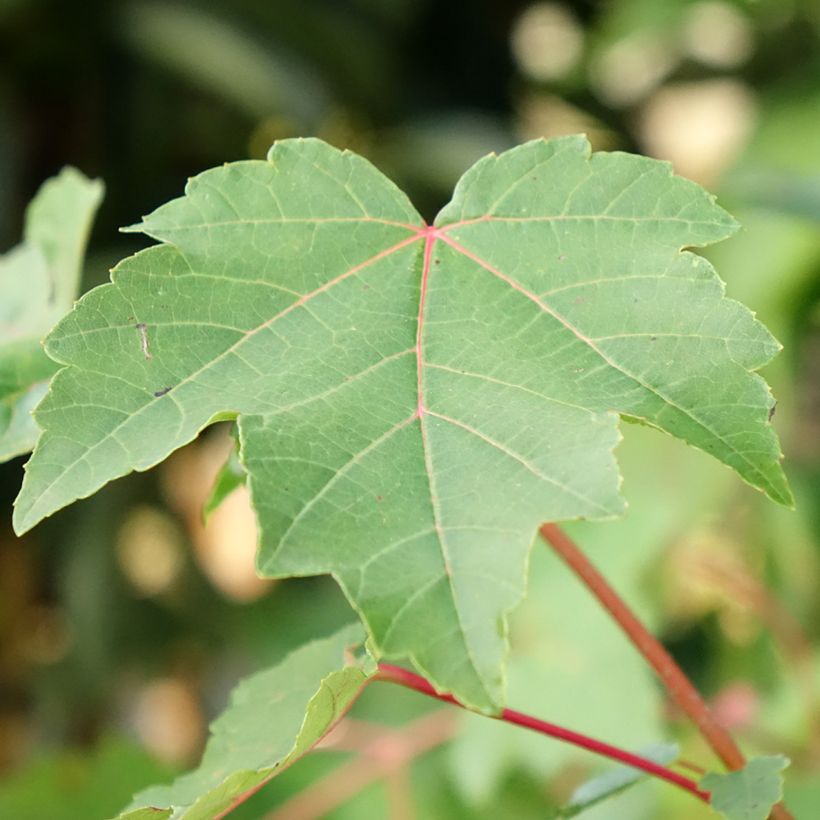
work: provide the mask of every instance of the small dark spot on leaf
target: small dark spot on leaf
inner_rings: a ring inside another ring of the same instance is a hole
[[[636,297],[633,298],[633,303],[638,303],[638,298]]]
[[[584,304],[586,300],[585,297],[580,296],[575,298],[575,304]]]
[[[650,339],[651,342],[653,342],[657,341],[658,336],[651,336]]]
[[[376,497],[376,501],[379,502],[383,501],[383,496],[381,495],[377,495]]]
[[[768,420],[770,423],[772,419],[775,414],[777,405],[776,401],[771,407],[769,410],[768,415]]]
[[[158,398],[163,396],[170,392],[172,388],[170,385],[154,392],[153,395]]]
[[[440,259],[434,259],[434,264],[439,265],[440,263]]]

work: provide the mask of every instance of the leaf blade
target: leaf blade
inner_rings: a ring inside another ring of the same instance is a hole
[[[41,431],[30,415],[32,410],[44,395],[48,381],[59,367],[40,348],[40,340],[70,308],[78,290],[84,253],[93,219],[102,197],[102,183],[88,179],[75,169],[67,167],[57,176],[44,183],[27,208],[23,242],[0,259],[0,462],[32,450]]]
[[[167,786],[155,786],[142,791],[118,817],[131,819],[133,811],[169,811],[175,817],[206,820],[219,815],[250,790],[257,788],[284,769],[318,742],[341,716],[375,670],[375,665],[368,656],[352,657],[351,650],[360,645],[364,637],[360,625],[353,625],[342,629],[330,637],[307,644],[293,651],[279,664],[245,679],[231,694],[230,704],[214,723],[200,766]]]
[[[545,143],[528,143],[499,157],[482,160],[462,180],[453,199],[435,223],[448,231],[445,241],[528,300],[586,349],[584,367],[613,381],[605,400],[580,384],[573,385],[572,397],[590,406],[639,417],[711,453],[781,504],[793,503],[780,463],[781,452],[767,421],[773,401],[763,380],[748,372],[766,364],[780,347],[745,307],[723,297],[723,285],[706,260],[680,250],[682,245],[703,246],[728,237],[738,224],[697,185],[672,175],[668,164],[622,154],[590,153],[586,141],[572,137]],[[722,402],[734,402],[735,414],[730,421],[748,432],[742,446],[729,442],[734,430],[715,424]],[[480,184],[506,165],[515,165],[514,183],[500,192]],[[676,360],[687,364],[687,377],[676,385],[665,370]],[[723,382],[715,383],[713,361],[724,358]],[[650,301],[649,311],[638,297],[635,284],[641,282]],[[507,259],[502,249],[512,247],[533,250]],[[542,176],[549,174],[552,186],[545,197]],[[664,293],[653,283],[664,280]],[[666,381],[675,389],[658,387]],[[654,202],[656,213],[645,211]]]
[[[238,446],[238,441],[235,428],[232,428],[234,443],[227,458],[217,474],[210,492],[203,506],[203,520],[207,521],[208,517],[219,507],[226,498],[239,488],[245,486],[247,479],[247,475],[239,459]]]
[[[721,813],[729,820],[766,820],[773,806],[783,798],[783,777],[781,773],[789,764],[789,759],[782,755],[752,758],[742,770],[722,774],[711,772],[705,775],[700,782],[701,787],[711,793],[710,803],[715,810]]]
[[[776,440],[767,422],[771,396],[752,370],[769,359],[778,346],[747,310],[727,299],[710,265],[680,247],[722,239],[736,226],[705,192],[656,161],[619,155],[591,155],[583,138],[524,144],[469,170],[434,226],[426,226],[402,193],[368,163],[315,140],[278,142],[267,162],[236,162],[190,180],[186,195],[163,206],[136,227],[165,243],[141,252],[115,268],[111,284],[88,294],[48,338],[48,353],[65,365],[36,413],[46,432],[35,451],[14,513],[19,532],[54,510],[128,471],[149,469],[217,418],[237,417],[242,459],[260,524],[259,572],[274,577],[328,573],[336,578],[371,632],[374,651],[389,657],[410,657],[432,682],[478,710],[494,712],[503,704],[508,613],[523,596],[529,548],[541,521],[617,516],[623,509],[616,458],[619,414],[644,420],[716,455],[780,501],[789,500]]]

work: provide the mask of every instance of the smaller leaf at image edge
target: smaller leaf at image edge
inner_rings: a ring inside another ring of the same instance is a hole
[[[0,462],[29,451],[34,447],[40,431],[30,413],[45,394],[48,382],[59,366],[42,351],[40,343],[46,334],[71,308],[79,288],[85,250],[92,222],[103,195],[103,184],[97,180],[90,180],[75,169],[67,167],[57,176],[44,183],[27,208],[23,242],[0,258]]]
[[[259,572],[268,578],[332,573],[366,624],[376,654],[410,659],[427,678],[478,711],[495,712],[503,705],[508,613],[523,596],[528,552],[542,521],[612,518],[624,510],[615,455],[620,415],[643,420],[713,455],[778,502],[792,502],[768,414],[774,402],[758,370],[780,347],[748,309],[727,297],[711,264],[682,247],[707,245],[729,236],[738,225],[699,185],[673,175],[668,163],[621,153],[592,153],[584,137],[534,141],[480,161],[465,173],[433,226],[427,226],[401,191],[364,159],[311,138],[276,142],[266,161],[236,161],[191,179],[184,196],[162,206],[134,227],[161,242],[120,263],[108,284],[86,295],[48,338],[47,353],[65,365],[35,415],[45,431],[29,464],[13,521],[18,532],[118,476],[155,465],[217,418],[237,418],[241,453],[260,527]]]
[[[632,786],[647,779],[649,775],[639,770],[626,766],[619,766],[585,782],[575,789],[567,804],[559,810],[558,816],[562,818],[575,817],[595,805],[616,796]],[[662,765],[667,765],[677,759],[680,753],[679,747],[675,744],[657,743],[639,750],[640,756]]]
[[[242,795],[267,781],[304,754],[332,728],[376,669],[375,662],[363,650],[364,633],[359,623],[347,627],[327,638],[311,642],[293,651],[278,665],[246,678],[232,692],[228,707],[213,724],[200,766],[167,786],[154,786],[137,794],[131,804],[118,816],[118,820],[145,820],[153,816],[183,818],[187,820],[208,820],[222,813]],[[154,816],[148,812],[166,812]]]
[[[783,777],[782,772],[789,764],[789,759],[782,755],[751,758],[743,769],[726,773],[708,773],[700,780],[700,787],[711,794],[710,805],[728,820],[767,820],[773,806],[783,798]]]

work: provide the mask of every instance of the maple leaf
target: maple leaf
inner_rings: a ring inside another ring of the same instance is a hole
[[[366,161],[316,140],[289,140],[275,144],[267,161],[234,162],[191,179],[184,196],[159,208],[135,228],[163,242],[120,263],[110,284],[88,293],[50,336],[46,351],[65,366],[35,416],[45,431],[30,462],[14,518],[19,532],[119,475],[150,468],[216,419],[237,418],[241,451],[260,525],[259,571],[268,577],[333,573],[367,625],[377,654],[409,658],[437,685],[480,711],[502,706],[507,614],[523,594],[529,547],[540,522],[617,516],[623,508],[614,454],[620,414],[660,428],[712,454],[780,503],[791,501],[776,438],[767,420],[773,400],[756,370],[780,347],[745,307],[723,296],[723,286],[708,261],[681,247],[706,245],[731,235],[737,224],[697,184],[675,177],[666,163],[620,153],[591,153],[584,137],[533,142],[480,161],[466,173],[432,227],[425,224],[402,192]]]

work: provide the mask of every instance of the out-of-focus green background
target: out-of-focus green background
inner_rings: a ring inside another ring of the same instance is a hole
[[[0,252],[18,241],[25,204],[42,181],[68,163],[104,180],[108,190],[92,238],[84,287],[104,282],[109,267],[141,245],[116,231],[181,191],[187,176],[227,160],[263,156],[273,139],[312,134],[365,155],[406,189],[427,218],[445,203],[456,179],[478,156],[535,137],[585,131],[596,148],[637,151],[672,161],[678,172],[707,185],[745,226],[737,236],[709,252],[733,296],[749,304],[786,347],[765,373],[779,402],[775,418],[798,503],[796,513],[775,507],[705,456],[655,432],[627,425],[620,453],[630,511],[622,522],[571,528],[616,586],[666,641],[750,754],[782,751],[791,757],[786,796],[798,819],[820,817],[820,492],[820,3],[809,0],[611,0],[605,3],[508,0],[255,0],[176,2],[170,0],[0,0]],[[0,817],[17,820],[106,818],[127,802],[132,792],[195,763],[211,720],[237,679],[355,616],[328,578],[263,583],[253,576],[254,522],[240,490],[203,527],[198,510],[230,442],[225,430],[214,430],[152,472],[126,478],[56,516],[19,541],[11,534],[10,509],[21,479],[22,458],[0,467]],[[425,738],[419,716],[440,707],[392,686],[372,686],[355,709],[346,742],[364,761],[334,780],[331,770],[356,758],[342,749],[317,752],[268,786],[234,816],[248,818],[540,818],[588,775],[607,767],[588,755],[488,720],[460,714],[432,751],[411,762],[397,763],[345,801],[339,786],[385,762],[385,748],[408,754]],[[535,546],[528,600],[513,617],[509,704],[631,749],[664,739],[679,741],[685,757],[710,768],[717,764],[596,604],[545,548]],[[708,811],[669,787],[645,784],[585,814],[587,820],[707,817]],[[328,814],[316,814],[316,795],[329,796]],[[315,802],[285,803],[301,789]],[[371,741],[390,731],[388,748]]]

